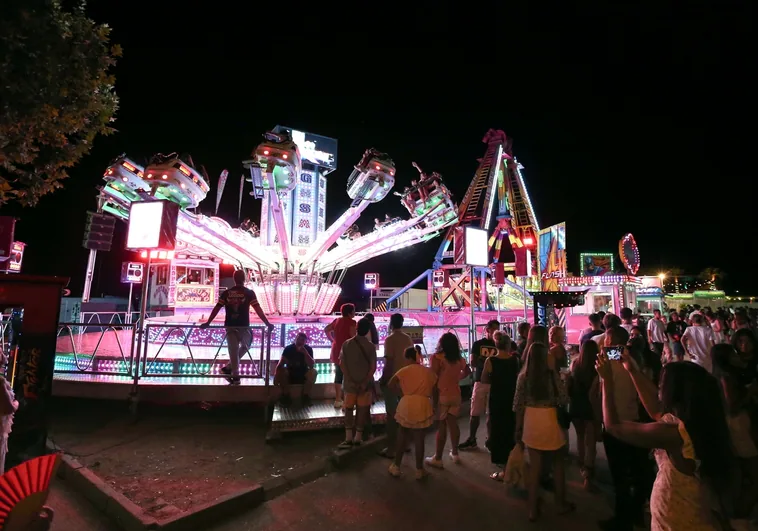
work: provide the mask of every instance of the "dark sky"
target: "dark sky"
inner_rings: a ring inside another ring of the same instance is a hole
[[[416,175],[410,161],[441,173],[455,195],[462,197],[485,149],[480,139],[489,128],[503,129],[512,138],[541,227],[566,221],[570,269],[576,271],[579,251],[616,251],[619,237],[632,231],[640,247],[642,266],[654,272],[677,266],[694,273],[709,265],[727,271],[727,289],[758,293],[753,274],[756,190],[752,163],[754,118],[749,3],[721,3],[718,11],[698,1],[677,12],[653,2],[636,3],[637,8],[588,6],[576,11],[485,7],[463,16],[427,2],[404,12],[327,10],[322,4],[300,13],[297,7],[235,8],[228,2],[201,2],[202,10],[183,2],[91,2],[92,17],[113,27],[112,40],[125,50],[115,72],[121,104],[115,125],[119,133],[96,141],[93,151],[74,169],[65,189],[43,199],[36,209],[3,209],[21,216],[16,237],[28,243],[25,273],[70,275],[73,294],[80,294],[87,253],[80,245],[86,210],[95,208],[95,189],[109,160],[123,152],[136,159],[158,152],[188,152],[209,170],[213,187],[222,168],[231,170],[221,212],[230,222],[236,221],[237,185],[242,163],[266,131],[278,123],[339,139],[339,169],[329,176],[328,222],[349,206],[344,182],[365,148],[373,147],[391,154],[397,165],[400,188]],[[359,294],[364,271],[380,272],[384,286],[402,285],[429,266],[440,239],[354,267],[345,279],[348,292]],[[117,283],[120,262],[129,257],[120,241],[103,258],[92,294],[126,291]],[[359,224],[367,231],[376,215],[405,213],[396,197],[391,196],[365,212]],[[258,217],[260,204],[245,193],[242,216]],[[201,208],[213,209],[213,191]]]

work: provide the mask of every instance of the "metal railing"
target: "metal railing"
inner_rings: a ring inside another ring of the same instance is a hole
[[[270,353],[271,335],[264,326],[241,327],[234,327],[214,326],[203,328],[196,324],[180,324],[174,325],[159,324],[155,325],[147,325],[145,329],[143,355],[141,362],[141,375],[147,377],[178,377],[197,376],[219,378],[229,378],[227,374],[210,374],[212,368],[216,363],[223,348],[228,349],[228,329],[234,329],[249,332],[249,342],[242,342],[239,354],[240,363],[246,355],[251,360],[252,374],[239,374],[239,378],[256,378],[268,380],[270,373]],[[178,346],[185,348],[189,358],[189,364],[193,371],[189,373],[177,371],[175,364],[170,372],[154,372],[161,354],[167,346],[171,347]],[[197,346],[193,347],[190,340],[192,335],[195,330],[203,330],[206,335],[213,335],[213,331],[220,331],[220,339],[213,345]],[[201,369],[192,348],[205,348],[216,349],[211,358],[198,358],[209,364],[208,370]],[[254,358],[251,350],[255,343],[257,338],[260,348],[258,360]],[[181,339],[177,344],[176,340],[177,334]]]
[[[113,311],[109,312],[79,312],[79,323],[84,324],[139,324],[140,311],[125,312],[127,311]],[[147,318],[157,317],[160,312],[155,311],[146,313]]]
[[[55,373],[86,373],[96,375],[127,376],[135,376],[135,339],[137,329],[136,325],[124,324],[91,325],[83,326],[79,323],[60,323],[58,328],[56,350],[56,365],[68,366],[68,368],[56,367]],[[73,358],[73,364],[64,362],[59,354],[67,354]],[[70,349],[66,348],[61,351],[62,347],[70,345]],[[107,362],[100,368],[100,362]],[[110,370],[105,367],[109,365],[113,366]]]
[[[200,326],[194,324],[160,325],[146,325],[143,330],[136,324],[98,324],[60,323],[57,338],[55,368],[54,372],[60,374],[85,374],[132,377],[136,388],[142,378],[200,377],[227,378],[227,374],[210,374],[212,367],[216,364],[222,349],[228,348],[227,327],[215,326],[204,329],[208,335],[218,334],[219,338],[214,345],[202,347],[191,345],[189,339]],[[251,340],[240,349],[240,361],[249,356],[252,374],[239,374],[240,378],[256,378],[263,379],[267,387],[272,374],[270,364],[271,335],[264,326],[238,327],[249,332]],[[202,358],[202,362],[209,365],[208,369],[201,368],[199,358],[192,349],[211,348],[212,358]],[[176,346],[185,349],[188,356],[165,356],[171,348]],[[253,356],[252,346],[261,347],[256,360]],[[161,366],[165,369],[167,363],[171,364],[171,370],[156,370]],[[176,370],[180,366],[189,367],[187,371]]]
[[[141,378],[150,377],[152,381],[157,378],[186,377],[227,378],[228,374],[220,373],[220,363],[228,359],[223,351],[228,349],[227,328],[222,326],[202,328],[198,324],[149,323],[143,328],[136,324],[96,324],[60,323],[56,351],[56,373],[77,373],[132,377],[136,387]],[[262,379],[267,387],[271,383],[272,374],[271,357],[272,336],[277,336],[277,348],[282,348],[289,339],[282,326],[278,334],[262,326],[240,327],[250,333],[249,340],[240,347],[240,379]],[[454,332],[467,359],[470,349],[470,326],[466,324],[433,325],[408,328],[422,329],[422,352],[427,359],[435,350],[439,337],[446,332]],[[519,320],[502,323],[502,329],[515,339]],[[486,324],[476,324],[476,337],[483,337]]]

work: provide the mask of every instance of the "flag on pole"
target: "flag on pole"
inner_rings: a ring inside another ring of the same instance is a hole
[[[218,182],[217,188],[216,199],[215,213],[217,216],[221,198],[225,187],[228,176],[228,170],[224,169],[221,173]]]
[[[243,173],[240,179],[239,195],[238,214],[238,222],[241,217],[242,198],[243,196],[245,178]]]

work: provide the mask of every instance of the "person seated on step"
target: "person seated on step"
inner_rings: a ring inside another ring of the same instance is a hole
[[[317,374],[314,368],[313,350],[307,343],[307,334],[300,332],[296,337],[295,342],[284,349],[275,371],[275,383],[281,390],[281,405],[288,406],[291,402],[289,385],[302,385],[302,403],[306,408],[310,403],[310,392],[316,380]]]

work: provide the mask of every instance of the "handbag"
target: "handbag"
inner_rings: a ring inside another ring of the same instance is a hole
[[[503,475],[503,480],[506,484],[518,489],[526,490],[526,485],[527,469],[522,446],[520,444],[516,444],[511,451],[509,455]]]

